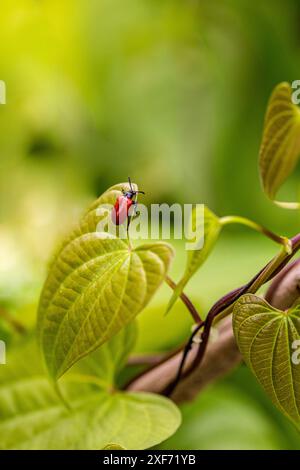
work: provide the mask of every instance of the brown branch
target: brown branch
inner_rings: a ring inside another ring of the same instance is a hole
[[[149,365],[153,366],[158,364],[163,360],[166,358],[167,354],[165,353],[163,354],[139,354],[141,355],[135,354],[129,356],[127,363],[128,366],[142,366]]]
[[[181,380],[171,396],[172,399],[177,403],[193,399],[205,386],[223,376],[229,372],[241,362],[241,356],[239,352],[233,335],[231,323],[231,317],[227,317],[220,324],[218,331],[218,337],[215,341],[211,340],[208,345],[205,356],[200,366],[193,371],[189,376]],[[156,393],[163,393],[166,388],[171,384],[174,379],[174,375],[178,369],[182,358],[182,352],[177,353],[166,361],[155,367],[134,380],[128,385],[127,389],[131,391],[146,391]],[[184,368],[189,368],[197,353],[197,344],[194,343]]]
[[[283,310],[290,308],[293,304],[300,296],[300,259],[298,259],[293,262],[287,265],[280,273],[276,275],[268,289],[266,293],[265,298],[273,307]]]

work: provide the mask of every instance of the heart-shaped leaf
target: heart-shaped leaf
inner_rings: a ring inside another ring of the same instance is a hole
[[[202,205],[196,205],[192,211],[189,229],[189,234],[188,238],[190,242],[194,233],[201,234],[202,243],[200,247],[193,250],[189,250],[187,253],[187,260],[184,275],[177,285],[170,300],[167,308],[167,312],[171,309],[175,302],[181,294],[185,286],[192,277],[206,260],[213,248],[218,238],[222,226],[218,217],[204,205],[204,211]]]
[[[282,82],[274,89],[269,102],[265,118],[262,141],[260,149],[259,162],[260,173],[263,186],[265,192],[270,199],[274,200],[278,190],[292,172],[299,158],[300,152],[300,110],[298,106],[292,102],[292,92],[291,87],[288,83]],[[299,203],[289,203],[274,201],[277,204],[289,208],[297,208]]]
[[[39,338],[49,372],[53,378],[59,378],[68,368],[82,357],[90,353],[114,335],[123,327],[133,320],[149,301],[165,277],[173,254],[172,248],[166,243],[147,244],[132,250],[127,240],[118,239],[107,233],[96,231],[98,221],[97,206],[113,199],[121,188],[119,184],[99,198],[97,203],[92,205],[77,227],[61,246],[52,262],[49,273],[42,292],[39,307],[38,322]]]
[[[65,375],[61,384],[62,393],[70,405],[68,410],[60,400],[49,382],[43,374],[43,369],[35,342],[32,341],[7,352],[9,359],[5,367],[0,368],[0,449],[50,449],[81,449],[94,450],[108,448],[142,449],[151,447],[166,439],[175,432],[180,423],[180,412],[170,400],[157,395],[142,393],[108,392],[106,373],[93,376],[89,367],[85,370],[86,358],[80,364],[82,375],[71,372]],[[124,358],[129,350],[128,333],[122,331],[110,342],[101,347],[103,360],[108,357],[108,364],[112,364],[111,358],[115,354]],[[124,348],[122,353],[122,343]]]
[[[300,337],[300,309],[297,305],[286,311],[277,310],[261,298],[251,294],[246,294],[235,303],[233,314],[233,326],[236,340],[245,361],[251,369],[266,392],[278,408],[298,426],[300,425],[300,365],[294,360],[295,346]]]
[[[116,239],[106,238],[96,232],[83,235],[69,243],[59,255],[48,276],[42,293],[39,311],[39,334],[47,366],[52,377],[58,378],[73,364],[81,358],[94,350],[110,338],[133,319],[146,305],[165,277],[172,255],[172,249],[165,243],[141,246],[134,250],[130,249],[125,241]]]

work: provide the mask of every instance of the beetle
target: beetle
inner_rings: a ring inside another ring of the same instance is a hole
[[[131,181],[130,177],[128,177],[129,188],[130,187],[129,191],[122,190],[122,195],[118,197],[113,208],[111,215],[112,220],[115,225],[122,225],[127,218],[127,232],[129,227],[131,217],[129,214],[129,209],[133,206],[135,212],[137,204],[136,198],[137,194],[142,193],[140,194],[145,194],[145,191],[134,190]]]

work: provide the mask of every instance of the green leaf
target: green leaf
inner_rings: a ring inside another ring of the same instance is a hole
[[[193,209],[190,222],[189,233],[189,241],[194,233],[199,233],[204,235],[203,246],[198,249],[188,251],[185,271],[183,276],[177,285],[170,300],[167,308],[167,312],[171,309],[175,302],[181,294],[185,286],[192,277],[206,260],[213,248],[218,238],[222,226],[218,217],[205,206],[203,211],[202,206],[195,206]]]
[[[293,359],[295,341],[300,339],[300,309],[299,305],[285,311],[275,309],[264,300],[252,294],[248,294],[241,297],[235,304],[233,314],[233,326],[236,340],[245,361],[251,369],[266,392],[278,409],[298,426],[300,425],[300,366]]]
[[[275,199],[278,190],[292,172],[299,158],[300,152],[300,110],[298,106],[292,102],[292,92],[291,87],[288,83],[282,82],[274,89],[269,102],[265,118],[262,141],[260,149],[259,162],[260,173],[264,191],[271,200]],[[277,205],[288,208],[298,208],[300,204],[274,201]]]
[[[127,240],[119,239],[108,233],[96,232],[99,219],[97,210],[100,204],[113,203],[126,185],[115,186],[102,195],[88,210],[79,224],[61,245],[53,260],[41,295],[38,316],[39,339],[50,375],[54,378],[58,378],[74,363],[100,346],[136,317],[147,304],[166,276],[173,253],[172,248],[166,243],[147,244],[132,250]]]
[[[171,247],[164,243],[141,246],[134,250],[129,247],[126,241],[112,238],[108,235],[92,232],[78,237],[68,243],[58,256],[50,271],[42,292],[39,309],[39,335],[46,362],[50,375],[55,378],[59,377],[73,364],[81,358],[94,350],[114,335],[134,318],[146,305],[164,279],[172,257]]]
[[[151,447],[166,439],[175,432],[180,423],[180,413],[176,406],[167,398],[145,393],[129,393],[112,391],[112,387],[107,388],[107,379],[106,368],[91,370],[86,358],[76,366],[77,372],[81,367],[81,374],[74,374],[72,370],[63,377],[60,390],[71,408],[66,408],[45,376],[36,343],[32,340],[8,351],[8,364],[0,369],[0,449],[102,449],[112,445],[128,449],[142,449]],[[127,333],[121,332],[108,343],[100,348],[103,359],[112,367],[112,359],[115,354],[124,361],[129,351],[132,333],[127,326]]]

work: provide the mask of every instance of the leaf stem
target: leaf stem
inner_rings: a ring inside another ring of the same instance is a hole
[[[225,216],[218,219],[223,226],[231,224],[238,224],[246,226],[264,235],[275,242],[284,246],[286,252],[289,254],[291,253],[291,241],[287,237],[283,237],[276,234],[268,229],[249,219],[244,217],[238,216]]]
[[[180,297],[183,302],[191,314],[194,321],[198,324],[203,324],[203,322],[201,318],[199,313],[187,295],[182,292],[180,295]],[[177,286],[175,282],[169,277],[167,276],[165,280],[168,285],[174,290],[175,290]]]

